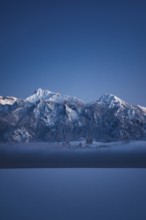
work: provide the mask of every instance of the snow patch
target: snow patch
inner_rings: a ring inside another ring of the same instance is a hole
[[[76,112],[76,111],[73,110],[66,105],[65,104],[66,110],[66,111],[69,117],[69,121],[70,121],[74,120],[78,118],[78,116]]]
[[[42,100],[42,101],[48,99],[51,95],[53,93],[48,90],[42,90],[40,87],[38,90],[34,92],[34,94],[24,100],[27,102],[36,103],[37,101]]]
[[[70,104],[74,104],[79,103],[79,105],[82,105],[84,102],[79,99],[78,99],[75,97],[68,96],[64,96],[59,93],[55,93],[48,90],[44,90],[40,88],[34,92],[34,94],[26,98],[25,101],[31,103],[36,103],[38,101],[52,102],[59,103],[69,102]]]
[[[9,96],[5,96],[7,97],[0,96],[0,104],[3,105],[12,105],[16,102],[17,98],[15,97]]]
[[[138,106],[146,115],[146,107],[145,107],[138,105]]]
[[[113,108],[115,105],[121,107],[125,106],[127,104],[125,102],[116,96],[112,94],[106,94],[102,96],[97,102],[100,104],[105,104],[109,105],[109,108]]]

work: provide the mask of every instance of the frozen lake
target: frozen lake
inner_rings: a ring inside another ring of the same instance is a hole
[[[146,168],[146,141],[132,141],[129,143],[118,142],[108,143],[103,143],[95,142],[90,145],[84,145],[84,142],[80,147],[79,143],[71,143],[70,147],[65,146],[60,143],[38,143],[4,144],[0,144],[0,167],[3,168]]]
[[[49,220],[47,219],[54,220],[102,220],[146,220],[146,211],[145,207],[146,195],[146,169],[99,169],[95,168],[89,169],[54,169],[0,169],[0,219],[5,220]]]

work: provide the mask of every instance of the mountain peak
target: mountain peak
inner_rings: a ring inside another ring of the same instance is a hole
[[[105,104],[111,106],[109,107],[114,107],[116,105],[121,105],[119,106],[123,105],[121,106],[125,105],[125,102],[118,97],[112,94],[104,94],[104,95],[100,97],[100,98],[97,102],[100,104]]]
[[[45,92],[50,93],[52,92],[49,90],[45,90],[41,88],[37,88],[39,89],[35,90],[33,94],[36,94],[41,95],[43,93],[47,93]]]
[[[75,97],[63,95],[59,94],[61,93],[56,92],[52,92],[48,90],[44,90],[40,88],[38,89],[30,96],[25,99],[25,101],[32,103],[35,103],[40,100],[41,101],[49,101],[58,103],[69,102],[73,104],[74,103],[78,103],[83,104],[84,102],[79,99]]]
[[[37,102],[39,100],[43,100],[41,101],[48,99],[52,93],[52,92],[48,90],[44,90],[40,88],[38,89],[30,96],[25,99],[27,101],[33,103]]]

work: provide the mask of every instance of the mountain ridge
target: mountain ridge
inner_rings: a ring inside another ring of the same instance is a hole
[[[110,141],[142,139],[146,138],[146,108],[138,105],[130,105],[126,102],[113,94],[106,94],[100,97],[97,101],[90,103],[86,103],[75,97],[62,95],[62,94],[53,92],[39,88],[30,96],[25,99],[18,99],[18,98],[9,96],[5,97],[0,96],[0,142],[19,142],[42,141],[63,141],[68,142],[71,140],[76,140],[82,138],[91,138],[96,140],[105,142]]]

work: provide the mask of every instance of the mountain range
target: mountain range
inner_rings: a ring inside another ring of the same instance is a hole
[[[112,94],[105,94],[96,101],[91,103],[86,103],[76,97],[66,96],[39,88],[32,95],[25,99],[21,99],[9,96],[6,97],[0,96],[0,142],[34,142],[38,141],[67,142],[75,140],[81,140],[82,138],[105,142],[118,141],[122,140],[122,141],[142,139],[146,139],[146,108],[138,105],[131,105]]]

